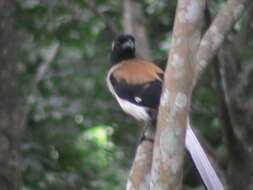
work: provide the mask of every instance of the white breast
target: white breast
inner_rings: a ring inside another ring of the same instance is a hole
[[[123,111],[132,116],[138,120],[142,120],[145,121],[149,120],[149,116],[145,107],[139,106],[128,101],[120,98],[116,93],[111,83],[110,78],[111,73],[119,67],[122,65],[120,64],[116,64],[118,65],[113,66],[108,73],[106,79],[106,81],[110,91],[117,100],[119,104],[123,110]]]

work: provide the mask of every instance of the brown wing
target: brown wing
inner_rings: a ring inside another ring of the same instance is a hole
[[[163,73],[163,72],[159,67],[154,64],[143,60],[135,59],[130,59],[132,60],[123,61],[121,62],[119,67],[113,72],[113,76],[114,76],[116,80],[124,80],[129,84],[141,84],[146,83],[157,80],[162,81],[161,76]]]

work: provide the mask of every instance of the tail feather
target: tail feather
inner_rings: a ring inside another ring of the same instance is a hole
[[[189,121],[187,125],[185,144],[186,147],[189,152],[192,159],[204,183],[208,190],[224,190],[224,188],[220,180],[210,162],[205,152],[199,142],[192,129],[191,128]]]

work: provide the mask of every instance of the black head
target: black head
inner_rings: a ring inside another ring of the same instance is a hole
[[[120,35],[113,41],[112,46],[111,62],[112,64],[116,64],[124,60],[135,58],[135,40],[133,36],[128,34],[122,34],[124,35]]]

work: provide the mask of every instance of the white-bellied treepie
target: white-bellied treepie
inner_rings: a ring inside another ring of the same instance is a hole
[[[159,107],[164,71],[153,63],[136,58],[135,51],[135,40],[132,35],[124,34],[117,37],[112,43],[111,66],[106,78],[108,87],[110,91],[116,99],[123,110],[123,111],[137,119],[145,122],[146,123],[152,123],[156,118],[156,114],[153,114]],[[209,161],[203,149],[197,139],[188,122],[186,134],[185,145],[204,183],[208,190],[222,190],[224,189],[215,171]]]

